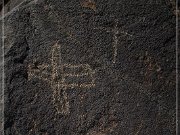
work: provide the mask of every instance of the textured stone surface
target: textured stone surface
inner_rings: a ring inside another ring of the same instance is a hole
[[[5,86],[5,135],[121,135],[170,135],[175,134],[175,71],[175,17],[170,6],[163,0],[141,0],[137,1],[131,0],[74,0],[70,1],[64,0],[38,0],[34,1],[26,0],[17,9],[6,15],[5,20]]]
[[[11,11],[12,10],[22,2],[25,0],[4,0],[4,14],[5,14]],[[2,16],[2,10],[3,4],[1,0],[0,5],[0,16]]]

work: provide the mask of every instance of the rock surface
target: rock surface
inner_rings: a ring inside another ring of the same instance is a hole
[[[164,0],[141,0],[137,1],[131,0],[74,0],[70,1],[66,0],[26,0],[5,16],[5,105],[5,135],[171,135],[175,134],[175,121],[176,117],[175,102],[176,93],[175,66],[176,61],[175,56],[175,17],[171,8]]]
[[[20,4],[21,4],[21,2],[25,1],[23,0],[4,0],[4,14],[5,14],[9,12],[14,9],[14,8]],[[2,0],[0,3],[0,18],[2,16],[3,4]]]

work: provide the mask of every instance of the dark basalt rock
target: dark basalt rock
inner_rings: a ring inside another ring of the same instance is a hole
[[[4,13],[6,13],[13,9],[14,7],[21,3],[21,2],[23,2],[24,0],[2,0],[2,1],[0,1],[0,12],[4,6]],[[3,3],[3,1],[5,2]],[[4,5],[3,4],[4,4]]]
[[[5,105],[5,135],[170,135],[175,134],[176,105],[175,103],[176,98],[175,62],[175,17],[170,6],[163,0],[141,0],[137,1],[131,0],[74,0],[70,1],[66,0],[26,0],[5,16]]]

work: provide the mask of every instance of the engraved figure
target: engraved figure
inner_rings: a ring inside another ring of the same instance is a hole
[[[115,21],[114,28],[99,27],[96,28],[96,26],[94,29],[102,30],[106,30],[106,32],[112,32],[113,34],[113,41],[112,46],[114,51],[113,52],[113,58],[112,62],[115,63],[116,63],[117,53],[118,48],[117,50],[117,48],[119,40],[120,39],[118,39],[120,34],[123,36],[128,36],[132,37],[132,35],[122,30],[119,30],[118,25],[118,20],[116,19]]]
[[[95,87],[95,79],[94,77],[95,71],[92,70],[89,64],[79,64],[75,65],[64,63],[66,64],[63,64],[61,54],[61,46],[57,43],[52,47],[51,54],[51,63],[49,66],[48,64],[38,65],[36,63],[33,65],[29,65],[28,76],[29,80],[30,79],[34,77],[42,80],[48,82],[53,90],[53,96],[52,94],[53,99],[53,103],[56,109],[58,114],[60,113],[63,114],[69,114],[70,112],[69,107],[70,109],[68,98],[66,91],[69,87],[69,89],[76,88],[86,88]],[[81,82],[68,82],[69,77],[77,80],[81,78],[81,77],[88,78],[89,80],[85,82],[79,81]]]

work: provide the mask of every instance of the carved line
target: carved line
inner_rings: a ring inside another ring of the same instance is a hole
[[[123,34],[123,36],[126,36],[127,35],[132,37],[132,35],[126,32],[121,30],[122,31],[119,31],[118,26],[118,20],[115,20],[115,24],[114,28],[110,28],[102,27],[94,28],[92,29],[99,30],[105,30],[107,32],[112,32],[113,34],[113,44],[112,42],[113,50],[114,50],[113,53],[113,58],[112,62],[115,63],[116,63],[117,53],[118,38],[119,36],[118,37],[119,33]]]
[[[67,97],[67,93],[65,91],[64,87],[60,87],[62,86],[59,81],[60,80],[56,80],[56,79],[58,76],[58,70],[57,66],[62,64],[61,54],[57,51],[60,51],[60,45],[59,47],[57,43],[56,43],[54,47],[53,45],[52,54],[52,81],[53,95],[55,107],[58,113],[67,114],[69,113],[69,103]],[[61,67],[61,72],[62,78],[64,78],[63,75],[63,67]],[[63,97],[61,97],[60,98],[61,92]],[[64,80],[65,79],[62,79],[62,84]],[[57,104],[60,103],[60,106]]]
[[[113,57],[113,63],[116,63],[117,51],[118,37],[117,36],[119,33],[119,29],[118,31],[117,24],[119,23],[115,22],[116,23],[115,26],[114,31],[113,42],[114,40],[113,45],[114,50]]]

